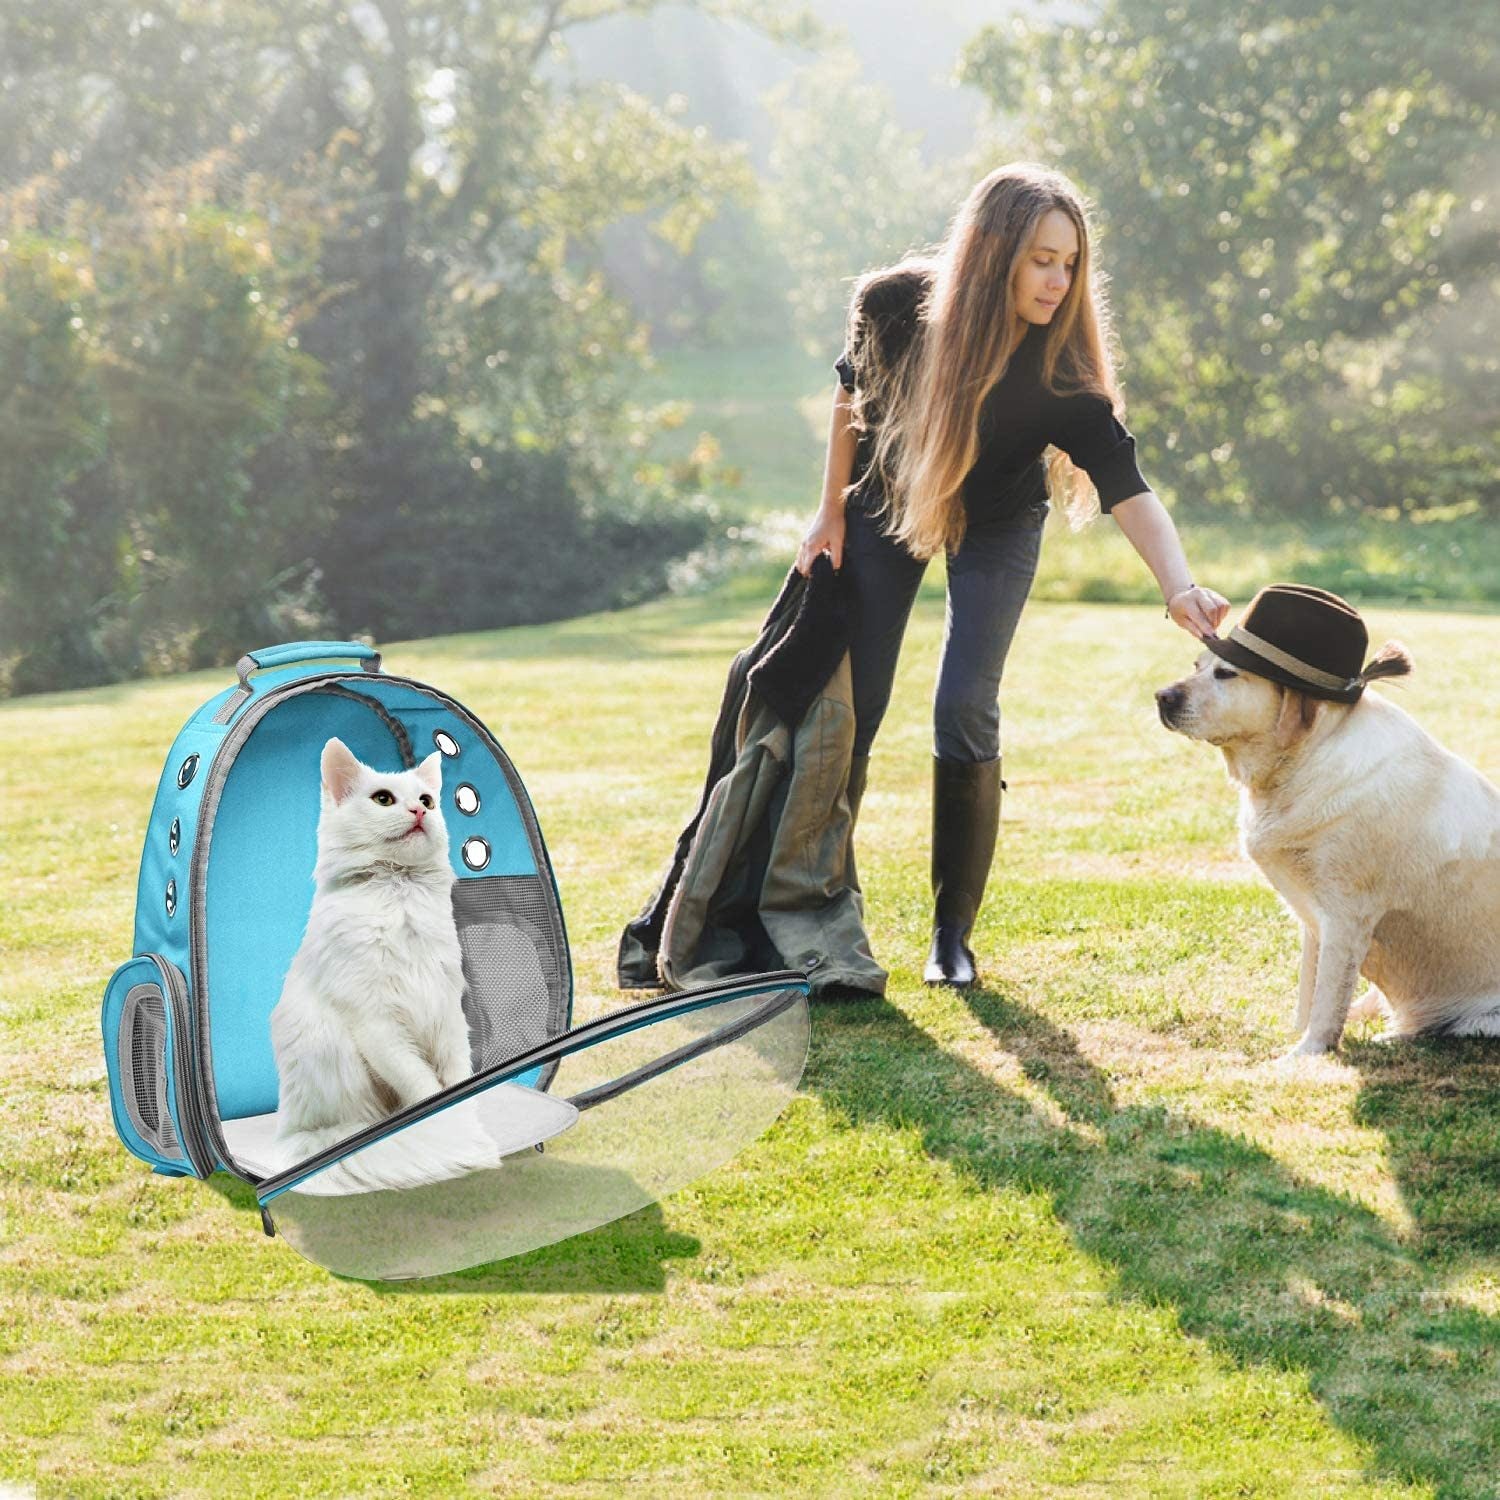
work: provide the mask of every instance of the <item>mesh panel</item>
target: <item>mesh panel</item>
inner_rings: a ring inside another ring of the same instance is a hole
[[[179,1158],[182,1154],[171,1116],[164,1056],[167,1037],[164,996],[155,985],[138,985],[128,993],[121,1015],[121,1053],[129,1059],[129,1070],[122,1091],[131,1121],[144,1140],[165,1155]]]
[[[467,984],[463,1004],[470,1025],[472,1062],[476,1071],[490,1067],[566,1030],[567,998],[562,958],[549,934],[554,930],[551,890],[537,876],[496,876],[456,880],[453,901]]]

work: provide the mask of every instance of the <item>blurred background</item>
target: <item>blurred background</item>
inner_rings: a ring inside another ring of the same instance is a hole
[[[1271,577],[1296,576],[1359,598],[1500,603],[1500,350],[1500,10],[1489,0],[1116,0],[1046,7],[965,0],[654,4],[647,0],[0,0],[0,695],[81,686],[220,663],[273,640],[368,635],[384,642],[566,617],[718,583],[737,568],[784,568],[819,495],[823,437],[852,278],[938,237],[970,184],[1005,159],[1039,159],[1068,173],[1094,202],[1132,426],[1146,477],[1175,509],[1200,577],[1242,600]],[[1151,580],[1109,525],[1051,537],[1038,591],[1053,598],[1152,599]]]

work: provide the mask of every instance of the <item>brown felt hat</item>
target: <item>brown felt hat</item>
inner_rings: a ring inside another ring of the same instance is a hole
[[[1355,702],[1364,690],[1363,666],[1368,644],[1367,628],[1357,611],[1342,598],[1319,588],[1277,583],[1263,588],[1255,595],[1241,619],[1225,637],[1209,637],[1203,644],[1223,660],[1244,670],[1317,697],[1345,703]]]

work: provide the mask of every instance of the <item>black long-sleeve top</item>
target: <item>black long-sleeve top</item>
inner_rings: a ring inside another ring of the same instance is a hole
[[[1001,379],[987,396],[979,415],[979,454],[964,482],[963,498],[970,520],[998,520],[1047,500],[1044,451],[1050,444],[1062,449],[1092,480],[1103,511],[1150,488],[1137,467],[1134,439],[1102,395],[1083,393],[1061,396],[1047,392],[1040,380],[1041,360],[1049,330],[1045,325],[1030,325]],[[917,327],[918,307],[927,282],[923,273],[903,270],[871,281],[852,313],[850,341],[834,366],[845,389],[856,390],[867,339],[876,338],[887,366],[900,359]],[[863,504],[878,496],[878,479],[869,469],[874,437],[868,430],[859,434],[854,465],[854,499]]]

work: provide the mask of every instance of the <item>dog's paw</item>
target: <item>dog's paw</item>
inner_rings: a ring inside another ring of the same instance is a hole
[[[1336,1043],[1326,1041],[1307,1034],[1294,1047],[1284,1054],[1284,1058],[1289,1061],[1301,1058],[1327,1056],[1336,1052]]]

